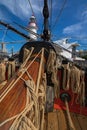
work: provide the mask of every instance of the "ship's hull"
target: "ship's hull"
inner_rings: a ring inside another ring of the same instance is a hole
[[[30,42],[32,43],[27,43],[21,48],[19,58],[21,64],[19,69],[10,80],[8,80],[7,84],[4,86],[0,88],[0,130],[52,130],[68,130],[72,129],[69,127],[73,127],[73,130],[86,130],[87,126],[86,121],[87,123],[87,111],[85,107],[84,110],[78,106],[78,111],[74,106],[74,101],[72,107],[72,95],[74,94],[68,93],[71,94],[71,100],[69,105],[71,106],[67,112],[67,106],[65,106],[65,102],[61,101],[60,95],[63,93],[70,92],[68,89],[68,91],[61,89],[61,84],[59,90],[59,85],[57,81],[61,77],[55,77],[58,76],[56,70],[56,62],[55,51],[52,45],[48,42]],[[27,54],[25,57],[24,49],[28,50]],[[54,102],[53,103],[54,97],[55,96],[56,98]],[[51,51],[53,51],[51,55],[50,57],[50,54]],[[72,112],[73,113],[69,113],[69,110]],[[52,110],[54,111],[49,113],[49,111],[53,111]],[[84,124],[81,123],[84,122]]]
[[[12,129],[13,126],[12,126],[17,118],[21,118],[22,114],[26,108],[30,103],[30,106],[32,101],[34,104],[33,106],[38,108],[30,108],[32,109],[35,111],[36,111],[35,109],[39,110],[38,106],[40,108],[39,103],[42,102],[37,100],[42,100],[44,98],[45,98],[45,92],[43,96],[43,94],[39,88],[41,84],[43,84],[42,82],[45,71],[45,66],[48,56],[49,49],[47,51],[46,49],[46,45],[43,43],[39,43],[37,44],[30,44],[28,47],[28,44],[24,46],[25,49],[25,47],[30,50],[29,54],[28,55],[28,59],[24,61],[17,73],[11,78],[5,86],[0,89],[0,109],[0,126],[1,124],[0,130],[5,130]],[[37,123],[39,122],[34,121],[33,125],[36,125],[36,129],[40,129]],[[23,57],[23,49],[22,47],[20,54],[21,52],[20,57],[24,58]],[[35,112],[32,112],[36,119],[38,118],[36,114]],[[50,43],[48,46],[47,44],[47,48],[52,48],[49,46],[51,46]],[[41,97],[40,95],[39,97],[39,93],[42,94],[42,98],[42,99],[40,99]],[[33,100],[36,100],[37,106],[34,106],[35,104],[35,101]],[[27,118],[28,118],[27,114],[28,114],[30,110],[26,113]],[[41,44],[43,45],[44,44],[43,48],[41,45]],[[39,111],[37,114],[40,114]],[[19,126],[16,128],[19,129]],[[34,118],[30,120],[34,120]],[[36,93],[35,94],[35,95],[32,94]],[[28,90],[31,89],[30,91]],[[36,97],[37,99],[34,98]],[[20,121],[19,124],[20,126]],[[43,91],[45,91],[44,89]],[[30,96],[29,94],[30,92]],[[14,129],[16,129],[15,127]],[[20,59],[21,61],[21,58]]]

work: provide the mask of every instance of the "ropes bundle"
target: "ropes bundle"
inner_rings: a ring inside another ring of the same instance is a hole
[[[15,71],[15,61],[9,61],[8,64],[8,79],[9,79],[14,75]]]
[[[67,64],[62,65],[63,67],[63,84],[62,82],[63,88],[64,90],[68,90],[71,89],[73,93],[76,93],[78,95],[76,101],[77,102],[81,103],[79,104],[84,104],[85,96],[85,81],[84,80],[85,76],[85,72],[82,70],[81,70],[75,66],[74,65],[70,65],[69,63]]]
[[[5,67],[4,63],[0,63],[0,83],[2,83],[5,79],[6,65]]]
[[[47,71],[48,73],[52,73],[51,79],[53,84],[54,84],[55,92],[55,96],[58,97],[59,96],[59,92],[60,92],[58,80],[57,75],[57,68],[58,68],[57,64],[57,60],[56,53],[52,50],[50,50],[50,52],[47,63]]]
[[[24,51],[23,62],[25,61],[30,53],[30,50],[29,50],[25,48],[24,47]]]
[[[62,65],[64,69],[63,72],[63,84],[62,85],[64,90],[69,90],[69,86],[70,78],[70,71],[69,64],[66,64]]]

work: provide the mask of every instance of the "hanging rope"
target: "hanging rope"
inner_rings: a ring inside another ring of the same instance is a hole
[[[50,21],[49,25],[50,27],[50,31],[51,33],[52,21],[52,5],[53,1],[51,0],[49,2],[50,7],[49,5],[49,9]]]
[[[1,84],[4,80],[5,82],[5,77],[6,67],[4,63],[2,63],[4,62],[0,63],[0,82]]]
[[[30,50],[26,48],[24,48],[23,52],[24,50],[23,58],[23,62],[24,62],[30,53]]]
[[[62,86],[64,90],[69,90],[70,84],[70,72],[69,63],[67,64],[62,65],[63,69],[63,81]]]
[[[58,79],[57,78],[57,69],[58,65],[57,67],[56,53],[52,50],[50,50],[50,51],[47,63],[47,73],[51,73],[50,74],[52,73],[51,79],[53,84],[54,84],[55,90],[54,88],[55,92],[55,96],[58,97],[60,92]]]
[[[85,76],[85,72],[84,71],[80,71],[80,82],[77,90],[77,94],[76,103],[78,103],[83,106],[85,106],[85,81],[84,83]]]
[[[14,75],[15,71],[15,61],[8,61],[8,79],[9,79]]]
[[[77,97],[75,101],[77,102],[75,103],[79,103],[79,104],[84,106],[85,104],[85,79],[84,81],[85,77],[85,72],[79,69],[75,66],[70,64],[69,62],[68,64],[64,64],[62,65],[63,69],[63,80],[62,87],[64,90],[68,90],[71,89],[73,93],[73,94],[77,94]]]
[[[40,84],[41,72],[42,74],[41,70],[43,66],[44,54],[44,48],[42,48],[42,51],[40,64],[38,76],[37,83],[37,88],[36,86],[37,90],[36,88],[36,93],[38,93],[38,88]]]
[[[0,84],[0,89],[2,89],[5,85],[7,82],[7,80],[6,80],[1,83]]]

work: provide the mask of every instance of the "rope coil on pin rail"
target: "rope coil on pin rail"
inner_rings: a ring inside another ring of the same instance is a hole
[[[71,90],[74,95],[76,94],[77,96],[75,102],[77,104],[84,105],[85,107],[85,71],[81,70],[74,65],[70,63],[66,63],[62,65],[62,75],[63,73],[62,79],[63,83],[62,81],[62,86],[63,90],[67,91]]]

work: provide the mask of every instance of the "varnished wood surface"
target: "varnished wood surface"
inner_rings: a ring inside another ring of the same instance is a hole
[[[65,111],[60,110],[56,110],[58,111],[47,113],[49,114],[45,115],[45,117],[44,130],[70,130],[68,126],[67,116]],[[73,122],[76,129],[77,130],[87,130],[87,116],[86,116],[79,114],[71,113],[71,117]]]

